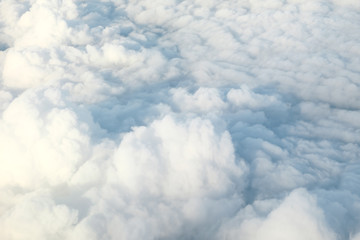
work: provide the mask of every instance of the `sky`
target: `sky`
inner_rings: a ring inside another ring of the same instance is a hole
[[[356,0],[48,0],[0,0],[0,240],[107,240],[114,239],[143,240],[189,239],[224,240],[360,240],[360,2]]]

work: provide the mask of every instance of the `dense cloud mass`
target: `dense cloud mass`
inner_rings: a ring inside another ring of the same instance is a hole
[[[355,0],[120,0],[0,0],[0,239],[13,240],[201,239],[228,240],[236,239],[251,240],[360,240],[360,2]]]

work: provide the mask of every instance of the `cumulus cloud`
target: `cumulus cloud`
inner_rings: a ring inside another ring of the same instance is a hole
[[[220,1],[216,0],[176,1],[86,1],[2,0],[0,4],[0,239],[238,239],[359,239],[360,229],[360,130],[359,57],[360,51],[359,4],[356,0]]]
[[[16,200],[16,205],[1,215],[0,221],[3,229],[0,233],[0,236],[4,239],[66,239],[67,233],[71,232],[74,225],[77,221],[77,210],[69,209],[66,205],[60,204],[56,204],[52,198],[47,192],[35,192],[23,195]]]
[[[237,239],[240,235],[244,239],[327,239],[336,239],[336,235],[328,226],[324,225],[325,220],[323,212],[317,207],[316,200],[308,193],[303,189],[296,189],[287,196],[280,205],[273,210],[264,218],[256,217],[257,207],[261,210],[266,207],[270,203],[262,202],[254,203],[255,209],[252,208],[244,209],[246,215],[246,219],[242,219],[240,226],[229,224],[230,226],[223,229],[220,238],[231,239]],[[255,217],[250,217],[253,213]]]

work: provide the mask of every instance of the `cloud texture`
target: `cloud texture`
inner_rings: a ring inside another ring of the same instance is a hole
[[[22,0],[1,0],[0,5],[0,238],[8,240],[74,239],[78,240],[105,239],[246,239],[253,240],[271,239],[360,240],[360,4],[355,0],[248,0],[142,1]]]

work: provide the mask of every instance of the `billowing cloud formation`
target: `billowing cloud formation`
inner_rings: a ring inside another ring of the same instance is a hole
[[[269,203],[261,201],[254,204],[254,206],[250,206],[244,209],[237,217],[246,217],[239,226],[237,221],[232,219],[230,224],[224,225],[220,235],[226,239],[237,239],[240,235],[242,239],[312,239],[317,240],[324,239],[336,239],[336,236],[332,230],[323,225],[324,221],[324,215],[322,211],[317,208],[315,199],[302,189],[295,189],[289,196],[285,198],[283,202],[268,214],[267,219],[261,219],[251,216],[256,215],[255,211],[259,208],[261,209],[266,207]]]
[[[313,0],[175,1],[87,1],[1,0],[0,8],[0,239],[17,239],[135,239],[341,239],[360,240],[360,72],[360,4],[354,0]]]

